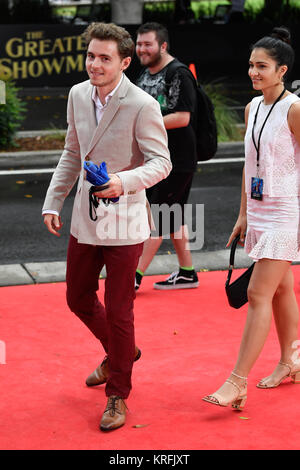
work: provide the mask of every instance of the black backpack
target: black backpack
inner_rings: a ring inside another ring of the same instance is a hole
[[[197,156],[198,161],[205,161],[211,159],[215,154],[217,150],[217,128],[213,105],[210,99],[206,94],[201,86],[196,81],[190,69],[184,64],[175,59],[168,66],[166,74],[166,81],[167,89],[171,84],[172,78],[177,70],[181,68],[188,70],[192,77],[194,82],[197,95],[197,104],[196,117],[194,120],[194,128],[196,136]]]

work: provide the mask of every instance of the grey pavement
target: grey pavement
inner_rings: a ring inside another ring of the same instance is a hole
[[[16,264],[0,265],[0,286],[5,286],[26,285],[53,282],[65,282],[66,262],[58,262]],[[0,152],[0,175],[12,170],[21,171],[35,169],[54,169],[61,155],[61,151],[52,151],[16,152]],[[192,252],[194,266],[197,271],[216,270],[224,270],[228,269],[229,259],[229,250],[223,250],[204,252]],[[216,156],[211,161],[199,163],[199,165],[213,165],[225,161],[234,164],[243,161],[244,155],[244,151],[243,142],[231,142],[227,143],[220,143],[218,149]],[[175,254],[163,254],[156,255],[147,271],[147,275],[166,274],[170,274],[177,265],[177,258]],[[251,262],[248,257],[244,252],[242,248],[239,248],[236,257],[236,268],[244,268],[249,266]],[[106,277],[105,267],[100,276]],[[33,134],[32,131],[27,131],[27,135]],[[37,132],[41,135],[41,131]]]
[[[55,168],[62,152],[59,150],[40,151],[6,152],[0,152],[0,170],[22,169],[43,168]],[[198,164],[213,164],[217,161],[221,161],[223,159],[234,159],[235,161],[239,161],[244,158],[244,142],[229,142],[227,143],[220,143],[214,159]],[[29,135],[35,136],[37,134],[32,132]],[[20,134],[25,135],[24,131]]]

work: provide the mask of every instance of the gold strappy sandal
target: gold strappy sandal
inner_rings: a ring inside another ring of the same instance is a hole
[[[233,372],[232,371],[232,375],[244,380],[246,381],[241,388],[238,384],[229,379],[226,380],[225,383],[229,383],[235,387],[237,394],[231,401],[225,401],[223,397],[217,392],[211,395],[206,396],[201,399],[211,404],[212,404],[224,407],[231,405],[233,409],[238,410],[243,410],[246,403],[247,397],[247,377],[242,377]]]
[[[267,386],[269,385],[262,383],[271,376],[269,376],[263,379],[256,385],[258,388],[265,389],[275,388],[279,386],[286,378],[291,377],[292,381],[296,384],[300,384],[300,370],[294,371],[292,371],[292,366],[289,364],[279,361],[279,364],[286,366],[289,370],[288,374],[284,375],[279,381],[279,382],[271,386]]]

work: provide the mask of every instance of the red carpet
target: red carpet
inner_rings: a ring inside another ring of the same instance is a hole
[[[201,397],[216,390],[228,376],[235,362],[246,315],[246,308],[236,311],[228,307],[224,292],[225,272],[206,272],[199,275],[200,285],[199,289],[168,292],[152,290],[152,283],[166,276],[146,277],[137,296],[135,310],[137,343],[142,350],[142,358],[134,366],[133,383],[134,387],[127,404],[130,410],[125,427],[108,434],[98,431],[98,424],[106,402],[103,386],[92,389],[85,387],[85,379],[103,356],[97,342],[86,328],[65,306],[65,283],[0,288],[0,340],[6,344],[6,364],[0,364],[0,449],[136,449],[163,450],[174,449],[300,449],[300,385],[295,385],[288,381],[276,390],[258,390],[254,384],[272,371],[279,357],[279,350],[273,326],[262,354],[249,377],[248,401],[244,412],[235,412],[230,409],[209,405],[202,401]],[[300,297],[300,266],[294,268],[296,293]],[[99,295],[103,296],[103,280]]]

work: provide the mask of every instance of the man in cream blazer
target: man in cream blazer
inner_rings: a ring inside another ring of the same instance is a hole
[[[168,176],[171,169],[166,133],[158,104],[154,99],[130,82],[123,72],[129,66],[134,50],[134,43],[126,30],[113,24],[93,23],[87,29],[84,34],[88,47],[86,65],[89,79],[74,86],[69,95],[67,112],[68,128],[64,150],[49,186],[43,208],[44,222],[51,233],[58,235],[62,224],[59,214],[65,199],[78,179],[78,183],[73,209],[67,260],[67,301],[70,308],[101,342],[107,356],[85,382],[90,386],[106,383],[107,406],[101,420],[100,429],[104,431],[116,429],[125,423],[126,413],[125,401],[131,389],[131,376],[133,363],[142,354],[135,345],[133,311],[135,272],[144,242],[149,236],[151,217],[144,190]],[[91,220],[89,209],[89,191],[91,184],[87,181],[83,167],[84,161],[90,161],[98,165],[102,162],[106,162],[109,175],[109,188],[94,193],[98,198],[97,220]],[[99,301],[97,295],[99,274],[105,264],[107,275],[105,286],[105,308]],[[100,198],[119,198],[117,203],[106,203]]]

